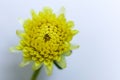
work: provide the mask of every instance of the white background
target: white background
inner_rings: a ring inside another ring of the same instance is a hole
[[[67,68],[63,70],[58,70],[58,69],[54,67],[53,75],[49,77],[47,77],[43,69],[40,76],[38,80],[120,80],[120,0],[0,0],[0,80],[30,80],[30,76],[32,75],[31,65],[24,68],[21,68],[18,66],[21,61],[21,54],[11,54],[9,51],[9,47],[13,46],[17,44],[19,39],[16,35],[16,29],[22,29],[22,27],[18,22],[18,18],[20,17],[24,19],[25,18],[30,17],[30,11],[31,9],[35,9],[37,11],[41,10],[44,6],[48,6],[52,8],[56,12],[58,12],[63,5],[66,9],[66,15],[67,19],[71,19],[74,20],[75,24],[75,28],[79,30],[80,32],[79,34],[75,36],[72,42],[80,45],[81,47],[78,49],[73,51],[73,54],[69,57],[67,57]]]

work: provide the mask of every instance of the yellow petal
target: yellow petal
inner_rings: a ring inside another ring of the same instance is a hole
[[[76,49],[80,47],[79,45],[75,45],[71,44],[70,48],[71,50]]]
[[[60,61],[56,61],[56,62],[62,69],[65,68],[66,68],[66,64],[65,55],[64,57],[62,54],[61,59]]]
[[[69,28],[73,28],[74,26],[74,22],[73,21],[69,21],[68,20],[67,25]]]
[[[60,14],[65,14],[65,9],[66,8],[62,7],[60,9]]]
[[[44,10],[45,14],[49,14],[52,13],[52,9],[48,7],[44,7],[43,12]]]
[[[14,53],[19,51],[16,49],[16,46],[13,47],[9,48],[10,52]]]
[[[39,62],[35,62],[33,65],[32,69],[35,70],[39,69],[42,65],[43,64]]]
[[[80,31],[77,30],[73,30],[72,33],[74,35],[75,35]]]
[[[50,76],[52,74],[53,68],[53,62],[51,62],[46,65],[45,66],[45,70],[48,76]]]
[[[31,10],[32,19],[33,17],[34,19],[37,15],[34,10]]]
[[[18,22],[22,25],[24,24],[24,20],[22,18],[18,18]]]
[[[23,67],[27,65],[31,62],[29,59],[22,59],[24,60],[20,63],[20,67]]]
[[[72,53],[71,49],[70,51],[64,53],[65,56],[70,56]]]
[[[22,30],[16,30],[16,34],[21,38],[23,38],[24,34],[23,35],[24,31]]]

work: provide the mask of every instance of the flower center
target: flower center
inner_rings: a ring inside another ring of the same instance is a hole
[[[50,36],[47,34],[45,34],[44,38],[45,42],[49,41],[50,40]]]

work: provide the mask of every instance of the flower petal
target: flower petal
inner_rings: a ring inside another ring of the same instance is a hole
[[[75,35],[80,32],[77,30],[72,30],[72,34]]]
[[[48,76],[50,76],[52,74],[53,68],[53,62],[49,62],[51,63],[45,64],[45,70]]]
[[[52,13],[52,9],[49,7],[44,7],[43,10],[43,12],[48,14],[51,13]]]
[[[65,14],[65,9],[66,8],[62,7],[60,9],[60,14]]]
[[[22,18],[18,18],[18,22],[22,25],[24,24],[24,20]]]
[[[74,23],[73,21],[69,21],[68,20],[67,25],[69,28],[73,28],[75,24]]]
[[[39,62],[35,62],[33,65],[32,69],[35,70],[39,69],[42,65],[43,64]]]
[[[64,53],[65,56],[70,56],[72,54],[72,50],[69,51]]]
[[[22,30],[16,30],[16,34],[21,38],[25,35],[23,33],[25,32]]]
[[[33,10],[31,10],[32,19],[36,19],[37,17],[37,15],[35,11]]]
[[[62,69],[65,68],[66,68],[66,64],[65,55],[64,57],[62,54],[61,59],[60,61],[56,61],[57,65],[59,65]]]
[[[31,62],[29,59],[22,59],[24,60],[20,63],[20,67],[23,67],[27,65]]]
[[[71,50],[76,49],[80,47],[79,45],[75,45],[71,44],[70,48]]]
[[[14,53],[19,52],[16,47],[16,46],[9,48],[10,52]]]

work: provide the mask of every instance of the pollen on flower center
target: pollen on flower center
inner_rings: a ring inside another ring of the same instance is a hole
[[[47,34],[46,33],[44,37],[45,41],[46,42],[50,40],[50,36]]]

